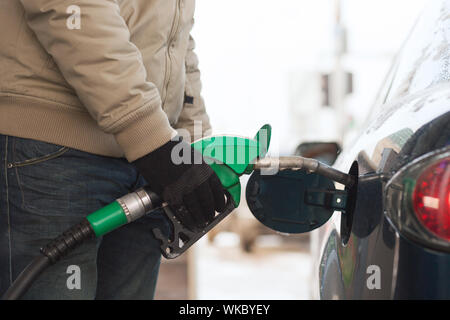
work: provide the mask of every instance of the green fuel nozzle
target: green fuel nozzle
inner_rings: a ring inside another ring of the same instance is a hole
[[[266,154],[270,143],[271,131],[270,125],[266,125],[261,128],[253,139],[235,136],[214,136],[204,138],[193,143],[192,147],[201,152],[205,160],[212,168],[219,178],[224,188],[227,199],[226,209],[222,213],[218,213],[210,224],[204,229],[196,233],[186,228],[178,221],[168,205],[162,202],[160,198],[147,187],[142,188],[126,195],[90,214],[81,222],[67,231],[43,248],[40,251],[54,263],[68,252],[86,239],[92,237],[100,237],[122,226],[138,219],[158,209],[162,209],[172,226],[172,234],[168,236],[163,234],[161,230],[155,228],[153,232],[156,238],[160,240],[162,254],[169,259],[177,257],[184,252],[193,244],[234,210],[240,204],[241,188],[239,177],[252,172],[255,161]]]

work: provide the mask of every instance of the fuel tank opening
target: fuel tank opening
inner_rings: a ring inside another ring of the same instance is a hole
[[[345,191],[347,192],[347,204],[345,210],[341,216],[341,220],[340,231],[342,243],[345,246],[348,242],[351,234],[353,222],[354,212],[356,204],[357,197],[358,183],[359,170],[357,161],[354,161],[349,171],[350,176],[354,177],[354,184],[349,187],[345,187]]]

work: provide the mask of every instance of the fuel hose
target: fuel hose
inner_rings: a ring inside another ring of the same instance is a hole
[[[97,211],[90,214],[79,223],[64,232],[41,249],[40,250],[41,255],[35,258],[20,274],[2,297],[3,300],[16,300],[21,298],[27,291],[33,283],[46,268],[54,264],[71,251],[87,240],[102,236],[151,212],[162,204],[160,198],[154,193],[147,188],[142,188],[134,192],[124,196]]]

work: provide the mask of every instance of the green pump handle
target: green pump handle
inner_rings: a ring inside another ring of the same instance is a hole
[[[265,156],[269,148],[271,136],[271,126],[266,124],[259,130],[253,139],[236,136],[217,136],[207,137],[197,141],[192,144],[193,148],[201,152],[205,160],[213,169],[219,178],[225,190],[229,192],[235,203],[236,207],[240,204],[241,188],[239,177],[244,174],[250,174],[253,170],[252,164],[258,159]]]
[[[198,232],[193,232],[182,225],[176,218],[168,205],[163,207],[165,213],[172,226],[172,231],[170,236],[165,235],[157,228],[153,230],[155,238],[159,239],[161,243],[160,248],[162,253],[165,258],[170,259],[176,258],[184,252],[231,213],[240,204],[241,188],[239,177],[243,174],[253,172],[253,164],[259,157],[263,157],[267,152],[270,143],[271,129],[270,125],[265,125],[259,130],[254,139],[234,136],[218,136],[208,137],[192,143],[193,148],[201,152],[205,160],[212,168],[220,179],[227,197],[225,210],[214,217],[213,221],[204,228]]]

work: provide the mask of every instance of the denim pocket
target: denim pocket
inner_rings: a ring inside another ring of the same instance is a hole
[[[22,167],[40,163],[57,158],[66,153],[70,148],[54,144],[28,139],[14,137],[12,143],[12,161],[8,164],[8,168]]]
[[[77,221],[88,212],[87,209],[92,201],[89,192],[89,186],[90,180],[83,173],[83,164],[79,165],[80,159],[76,153],[71,153],[73,149],[54,144],[19,138],[12,138],[11,145],[11,166],[8,173],[10,180],[8,187],[10,191],[10,201],[20,214],[16,214],[14,218],[22,232],[41,232],[46,234],[54,229],[54,224],[64,229]]]

